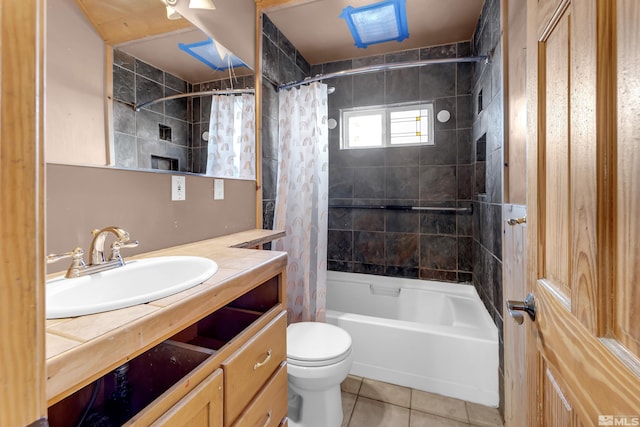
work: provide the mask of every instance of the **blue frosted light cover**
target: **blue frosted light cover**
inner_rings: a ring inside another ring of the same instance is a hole
[[[234,55],[229,54],[221,58],[215,46],[215,41],[210,38],[204,41],[188,44],[180,43],[178,44],[179,48],[195,58],[199,60],[211,68],[217,71],[223,71],[232,67],[237,68],[247,66],[244,62]]]
[[[345,20],[351,32],[357,47],[365,49],[368,45],[390,41],[394,40],[399,42],[409,37],[406,13],[406,0],[386,0],[377,3],[357,8],[350,6],[345,7],[339,17]]]

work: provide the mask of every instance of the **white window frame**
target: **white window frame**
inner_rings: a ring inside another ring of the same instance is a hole
[[[366,149],[377,148],[400,147],[427,145],[435,145],[434,123],[435,119],[434,107],[434,103],[429,101],[421,101],[412,103],[398,104],[383,106],[361,107],[341,110],[341,136],[340,149]],[[427,140],[413,143],[392,143],[389,131],[391,121],[390,117],[392,112],[411,110],[424,109],[428,111],[427,116]],[[349,120],[354,117],[359,117],[372,115],[381,114],[382,118],[382,122],[381,126],[382,132],[380,145],[366,145],[350,146],[349,141]]]

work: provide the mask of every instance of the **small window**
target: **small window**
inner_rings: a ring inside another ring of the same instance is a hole
[[[414,145],[434,145],[434,136],[433,103],[419,103],[419,104],[401,105],[382,107],[350,109],[342,111],[342,140],[341,149],[374,148]]]

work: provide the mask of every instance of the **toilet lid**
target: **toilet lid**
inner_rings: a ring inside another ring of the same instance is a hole
[[[288,362],[300,366],[324,366],[339,362],[347,357],[351,350],[351,336],[344,330],[336,326],[330,324],[319,322],[302,322],[292,324],[287,327],[287,354]]]

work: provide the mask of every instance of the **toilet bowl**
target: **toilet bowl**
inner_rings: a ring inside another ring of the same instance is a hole
[[[287,365],[289,396],[289,427],[340,427],[343,418],[340,385],[348,374],[352,363],[351,346],[351,337],[345,330],[330,324],[319,322],[302,322],[292,324],[287,327]]]

